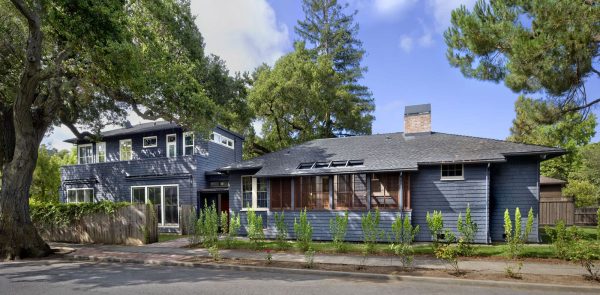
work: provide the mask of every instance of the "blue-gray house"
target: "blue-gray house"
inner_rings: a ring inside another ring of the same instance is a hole
[[[220,210],[229,210],[228,179],[225,174],[214,172],[217,168],[241,161],[243,136],[218,126],[207,138],[203,138],[200,134],[188,131],[176,124],[162,121],[142,124],[104,132],[96,139],[70,139],[66,141],[76,145],[78,164],[61,167],[61,186],[60,193],[62,202],[91,202],[105,200],[139,203],[153,203],[159,206],[158,215],[160,228],[164,231],[178,231],[180,227],[181,208],[185,205],[196,206],[198,202],[204,200],[215,201]]]
[[[503,216],[505,209],[521,209],[526,220],[527,211],[532,208],[536,217],[534,229],[529,241],[538,241],[539,175],[540,162],[566,153],[562,149],[467,136],[431,132],[431,105],[406,106],[405,115],[405,132],[315,140],[250,160],[223,167],[217,170],[229,174],[229,203],[231,211],[240,212],[243,220],[248,207],[264,215],[266,236],[274,237],[274,213],[283,211],[290,230],[301,209],[306,209],[314,231],[314,239],[330,240],[329,219],[348,210],[350,219],[347,239],[362,240],[360,217],[368,210],[380,208],[382,228],[389,230],[392,222],[398,215],[410,215],[413,224],[419,224],[422,230],[416,238],[419,242],[431,240],[425,217],[428,211],[439,210],[443,212],[445,225],[455,229],[458,214],[465,211],[468,204],[479,227],[476,239],[480,244],[503,239]]]

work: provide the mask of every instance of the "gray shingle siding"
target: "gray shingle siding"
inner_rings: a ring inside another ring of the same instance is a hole
[[[491,174],[491,186],[490,219],[491,237],[493,241],[503,241],[503,221],[505,209],[509,209],[511,217],[514,223],[514,211],[518,206],[522,215],[522,223],[524,228],[527,218],[527,213],[531,207],[535,216],[533,229],[529,239],[532,242],[539,242],[538,231],[539,197],[539,160],[535,157],[514,157],[508,159],[507,163],[501,163],[492,165]]]

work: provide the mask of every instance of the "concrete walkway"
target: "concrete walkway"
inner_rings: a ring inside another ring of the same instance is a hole
[[[51,243],[52,248],[61,247],[73,248],[76,250],[68,255],[72,256],[130,258],[135,259],[151,259],[155,261],[183,261],[188,260],[192,257],[211,257],[206,249],[197,249],[181,248],[187,245],[187,240],[183,238],[171,241],[143,246],[91,245],[85,245],[58,243]],[[315,263],[357,265],[364,264],[370,266],[402,266],[398,258],[390,256],[368,256],[367,260],[363,262],[363,257],[359,255],[345,254],[316,254],[314,259]],[[587,273],[577,264],[568,263],[544,262],[527,262],[523,264],[522,273],[527,274],[550,275],[562,275],[581,276]],[[464,258],[459,263],[461,270],[470,271],[504,273],[507,263],[502,261],[478,260]],[[256,260],[265,261],[266,251],[222,250],[219,252],[223,258]],[[414,267],[429,269],[444,269],[448,267],[439,260],[432,257],[415,256]],[[304,262],[304,255],[293,253],[280,253],[272,252],[273,261]]]

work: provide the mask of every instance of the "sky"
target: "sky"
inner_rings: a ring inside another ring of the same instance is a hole
[[[368,68],[361,83],[369,87],[375,100],[373,134],[403,131],[403,113],[405,105],[432,103],[432,131],[499,139],[506,139],[515,116],[514,104],[519,94],[513,92],[502,84],[465,78],[458,69],[451,67],[445,57],[447,47],[443,39],[443,33],[449,25],[451,11],[461,5],[471,8],[476,0],[345,0],[349,5],[348,11],[359,10],[355,19],[360,25],[358,37],[363,43],[366,54],[362,64]],[[272,64],[281,56],[293,50],[293,42],[298,39],[294,31],[297,20],[304,18],[300,0],[192,0],[192,13],[197,16],[196,23],[204,37],[207,51],[223,58],[231,71],[251,71],[263,63]],[[58,127],[43,142],[60,149],[72,146],[61,141],[74,136],[66,127]],[[597,98],[600,94],[600,79],[588,82],[587,89],[589,97]],[[133,114],[129,119],[134,124],[144,122]],[[600,126],[593,140],[600,141]],[[592,111],[600,116],[600,108],[596,107]],[[535,99],[541,96],[532,94]]]

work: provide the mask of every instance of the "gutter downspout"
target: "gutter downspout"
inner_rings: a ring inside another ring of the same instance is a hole
[[[489,228],[490,226],[489,219],[490,209],[489,211],[490,195],[490,168],[491,164],[489,162],[486,169],[486,233],[487,243],[490,244],[491,242],[491,238]]]

